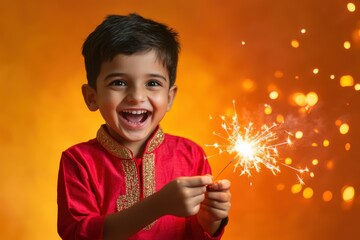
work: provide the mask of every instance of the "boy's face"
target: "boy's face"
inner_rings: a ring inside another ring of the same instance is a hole
[[[134,151],[140,148],[143,144],[153,132],[166,113],[170,109],[176,94],[176,86],[170,87],[169,75],[167,70],[157,58],[154,50],[146,52],[142,52],[129,55],[120,54],[114,57],[112,61],[103,63],[96,83],[96,91],[88,85],[83,85],[83,94],[86,102],[92,111],[99,109],[103,118],[106,122],[111,135],[120,142]]]

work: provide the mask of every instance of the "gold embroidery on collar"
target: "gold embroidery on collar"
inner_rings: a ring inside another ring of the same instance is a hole
[[[104,148],[109,152],[115,156],[122,159],[132,159],[133,157],[132,153],[129,149],[125,147],[120,144],[108,134],[104,126],[101,126],[97,133],[97,139]]]
[[[152,152],[163,142],[164,138],[164,134],[161,128],[158,128],[156,131],[156,132],[152,138],[150,140],[148,144],[148,146],[146,152],[150,153],[151,152]]]
[[[104,148],[109,152],[115,156],[122,159],[133,159],[133,155],[130,149],[127,148],[119,143],[108,134],[105,128],[105,126],[101,126],[97,133],[97,139]],[[161,128],[158,128],[153,136],[149,141],[145,152],[151,153],[152,152],[163,142],[164,138],[164,134]]]

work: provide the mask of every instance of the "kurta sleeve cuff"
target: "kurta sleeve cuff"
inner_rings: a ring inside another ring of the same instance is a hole
[[[95,239],[102,240],[103,238],[103,232],[105,217],[103,214],[102,216],[98,216],[86,218],[87,219],[83,222],[80,230],[80,239],[82,239],[81,237],[85,237],[83,239]]]
[[[228,223],[228,217],[226,217],[226,218],[222,220],[220,225],[217,231],[213,234],[211,239],[221,239],[216,237],[220,236],[218,237],[221,237],[223,235],[225,227]]]
[[[58,232],[62,239],[71,240],[90,240],[88,239],[95,240],[102,240],[103,238],[103,230],[105,218],[105,216],[96,216],[92,217],[86,217],[76,223],[75,221],[71,224],[67,224],[61,225],[61,223],[58,227]]]
[[[205,240],[220,240],[224,232],[225,226],[226,226],[228,222],[228,218],[223,219],[217,231],[212,235],[209,234],[203,230],[201,226],[198,222],[196,216],[191,216],[193,217],[188,217],[186,220],[186,228],[188,229],[187,234],[188,232],[188,239]]]

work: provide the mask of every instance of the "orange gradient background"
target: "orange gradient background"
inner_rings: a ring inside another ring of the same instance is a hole
[[[219,140],[211,132],[219,129],[218,115],[232,112],[232,100],[236,100],[236,107],[241,112],[245,109],[249,119],[264,115],[261,109],[265,103],[273,107],[269,118],[281,112],[291,131],[302,131],[304,137],[300,139],[291,152],[292,158],[298,165],[311,167],[315,177],[304,177],[306,185],[298,192],[293,188],[297,181],[296,175],[289,169],[285,168],[276,177],[265,169],[249,178],[232,172],[232,167],[227,168],[220,177],[232,180],[232,205],[229,224],[223,239],[266,239],[360,239],[360,172],[359,123],[360,41],[360,1],[353,1],[357,9],[351,12],[347,7],[348,1],[278,0],[274,1],[258,0],[223,1],[209,0],[190,1],[142,0],[131,1],[111,0],[48,1],[42,0],[24,1],[2,0],[0,4],[0,95],[1,101],[0,136],[0,239],[59,239],[56,230],[57,209],[56,200],[57,173],[61,152],[72,145],[93,138],[102,121],[99,114],[88,111],[81,96],[81,85],[86,82],[81,49],[84,38],[109,14],[126,14],[134,12],[167,24],[179,32],[182,46],[177,81],[179,92],[173,108],[161,125],[166,132],[187,137],[202,145],[210,156],[216,152],[204,146]],[[316,92],[319,100],[306,116],[301,115],[301,108],[290,98],[298,93]],[[209,158],[214,174],[220,172],[230,159],[228,154]],[[353,82],[344,87],[340,85],[340,76],[352,75]],[[350,126],[348,134],[340,134],[338,128],[343,122]],[[348,199],[344,189],[349,186],[356,191]],[[269,99],[269,93],[274,90],[279,98]],[[209,121],[209,115],[216,116]]]

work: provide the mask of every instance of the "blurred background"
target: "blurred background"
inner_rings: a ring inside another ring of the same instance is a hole
[[[98,113],[89,112],[83,102],[80,87],[86,81],[81,49],[84,38],[109,14],[126,14],[134,12],[167,24],[179,32],[182,45],[177,80],[179,92],[172,110],[164,119],[162,126],[165,131],[192,139],[205,148],[215,176],[227,165],[232,157],[229,153],[218,154],[218,150],[205,145],[223,141],[213,131],[226,135],[221,128],[221,115],[229,119],[237,112],[241,127],[253,122],[255,131],[262,125],[284,122],[281,129],[275,128],[274,133],[279,134],[284,131],[291,133],[292,146],[278,146],[280,173],[275,175],[262,165],[260,172],[252,171],[250,176],[240,174],[240,168],[234,172],[232,163],[219,176],[232,180],[232,206],[229,224],[223,239],[269,240],[274,239],[360,239],[360,148],[359,143],[360,123],[360,0],[334,0],[330,1],[292,0],[187,1],[145,0],[130,1],[112,0],[47,1],[43,0],[23,1],[2,0],[0,4],[0,94],[1,102],[0,133],[0,190],[0,239],[59,239],[56,230],[57,207],[56,202],[57,173],[61,152],[72,145],[93,138],[102,121]],[[290,167],[310,170],[301,174]]]

